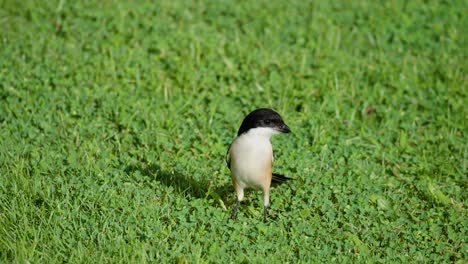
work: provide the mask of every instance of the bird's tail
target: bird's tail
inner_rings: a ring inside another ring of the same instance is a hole
[[[293,180],[293,179],[280,174],[274,173],[272,175],[272,182],[276,184],[280,184],[284,183],[289,180]]]

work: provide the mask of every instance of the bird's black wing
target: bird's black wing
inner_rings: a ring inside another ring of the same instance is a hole
[[[277,183],[280,184],[290,180],[294,180],[293,179],[280,174],[274,173],[272,175],[272,181],[273,183]]]
[[[226,154],[226,164],[229,169],[230,169],[230,150],[232,143],[229,145],[229,147]]]

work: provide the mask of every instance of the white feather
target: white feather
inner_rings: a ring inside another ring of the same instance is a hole
[[[229,158],[231,166],[232,175],[236,178],[236,181],[240,184],[242,188],[260,188],[260,187],[265,170],[270,169],[271,163],[273,160],[273,152],[270,140],[271,136],[280,132],[278,132],[271,128],[257,128],[251,129],[247,132],[237,137],[232,144],[229,152],[230,156]]]

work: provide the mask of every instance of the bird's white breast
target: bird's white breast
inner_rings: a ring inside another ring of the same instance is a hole
[[[272,146],[270,140],[271,135],[276,132],[269,128],[255,128],[246,133],[241,135],[234,140],[229,151],[230,158],[231,174],[233,178],[245,188],[262,188],[266,181],[271,181],[271,170],[273,155]]]

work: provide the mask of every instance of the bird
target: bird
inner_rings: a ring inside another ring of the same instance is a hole
[[[276,183],[282,183],[292,179],[272,172],[272,164],[274,160],[272,145],[270,139],[273,135],[283,133],[291,133],[291,129],[287,126],[280,115],[272,109],[266,108],[258,108],[250,113],[244,118],[238,131],[237,136],[232,142],[229,147],[226,156],[226,162],[230,172],[233,185],[237,196],[237,200],[232,211],[230,219],[236,220],[238,208],[244,197],[244,190],[249,189],[254,189],[262,191],[263,195],[263,221],[267,222],[267,210],[269,205],[270,193],[270,188],[272,181]]]

